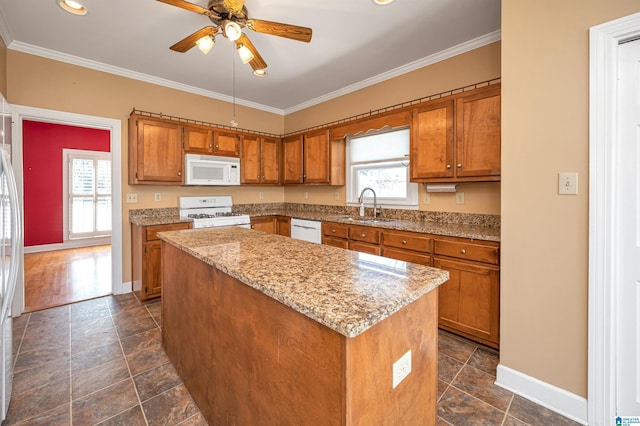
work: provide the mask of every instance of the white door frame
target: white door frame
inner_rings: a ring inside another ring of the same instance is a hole
[[[620,144],[617,131],[618,105],[617,81],[618,69],[618,45],[620,41],[640,36],[640,12],[626,17],[590,28],[590,89],[589,220],[589,276],[588,411],[589,424],[593,426],[613,424],[616,412],[616,300],[618,283],[615,267],[615,257],[619,244],[614,225],[617,214],[616,199],[618,190],[617,179],[616,159]]]
[[[117,295],[131,290],[122,281],[122,204],[121,157],[122,133],[120,120],[106,118],[17,105],[11,105],[14,125],[12,136],[12,163],[15,173],[21,210],[24,220],[23,177],[23,120],[29,120],[84,127],[102,129],[110,131],[110,147],[112,166],[112,228],[111,251],[112,273],[112,292]],[[12,308],[12,314],[16,316],[24,312],[24,272],[22,264]],[[19,256],[23,258],[24,254],[22,246]]]

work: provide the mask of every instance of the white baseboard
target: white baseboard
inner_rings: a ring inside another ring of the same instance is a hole
[[[103,237],[99,238],[94,238],[71,240],[60,243],[32,246],[28,246],[24,247],[24,253],[35,253],[48,251],[61,250],[94,246],[111,244],[111,237]]]
[[[588,425],[588,409],[586,397],[584,398],[557,387],[517,371],[504,366],[500,364],[497,368],[497,376],[495,384],[540,405],[571,419],[584,425]]]
[[[130,281],[122,283],[118,284],[120,285],[114,284],[113,293],[114,295],[123,294],[129,293],[132,292],[132,282]]]

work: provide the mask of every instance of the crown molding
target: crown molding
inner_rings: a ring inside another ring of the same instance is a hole
[[[313,106],[350,93],[402,75],[470,51],[501,40],[501,31],[499,30],[493,32],[450,48],[437,53],[364,80],[302,103],[284,110],[284,115],[290,114]]]
[[[21,42],[14,41],[7,46],[9,49],[66,63],[91,69],[162,86],[231,103],[234,101],[233,97],[226,95],[169,80],[146,74],[75,56]],[[284,110],[241,99],[235,98],[236,104],[280,115],[284,115]]]

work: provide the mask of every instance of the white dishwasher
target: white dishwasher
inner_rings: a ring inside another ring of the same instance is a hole
[[[319,221],[291,218],[291,238],[293,238],[316,243],[321,244],[321,222]]]

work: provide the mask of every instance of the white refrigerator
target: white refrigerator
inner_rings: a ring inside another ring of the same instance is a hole
[[[0,393],[1,397],[0,406],[0,422],[5,420],[11,396],[13,367],[12,326],[11,307],[21,261],[19,250],[22,244],[22,231],[17,190],[10,158],[10,152],[11,116],[6,114],[4,99],[0,99],[2,103],[2,126],[0,156],[0,256],[2,267],[0,271],[0,365],[1,369],[0,378]]]

